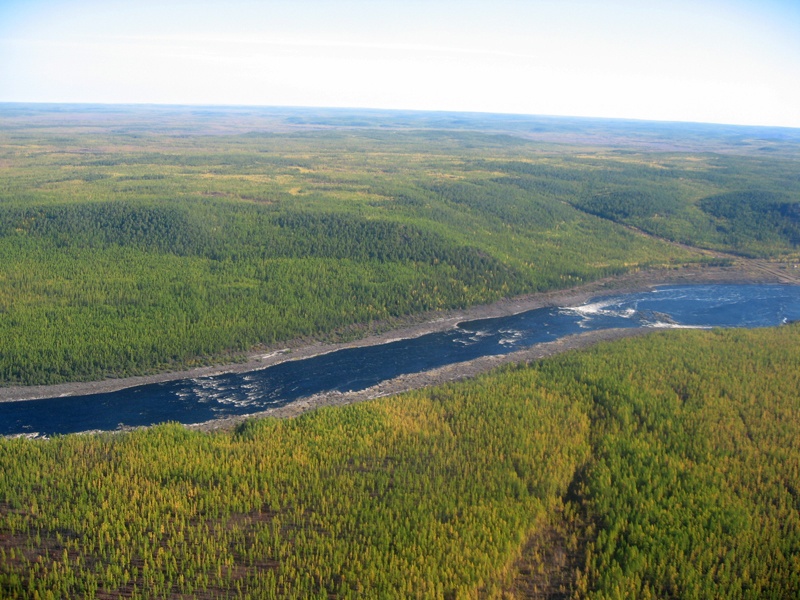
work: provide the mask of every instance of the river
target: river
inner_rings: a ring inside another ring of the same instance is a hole
[[[123,426],[143,426],[168,421],[199,423],[222,417],[254,413],[318,393],[330,391],[358,391],[403,374],[419,372],[488,355],[505,354],[580,332],[611,328],[760,327],[777,325],[800,319],[800,286],[792,285],[711,285],[661,286],[650,291],[597,298],[579,306],[542,308],[511,316],[465,322],[451,330],[366,347],[350,348],[300,360],[290,360],[261,370],[144,385],[106,393],[0,403],[0,435],[50,435],[99,430],[113,430]]]

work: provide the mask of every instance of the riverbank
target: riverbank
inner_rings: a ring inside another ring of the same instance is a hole
[[[670,270],[641,271],[596,281],[573,288],[529,295],[465,309],[408,317],[404,326],[349,342],[332,344],[299,340],[281,347],[252,353],[243,362],[135,377],[88,382],[77,382],[45,386],[19,386],[0,388],[0,402],[5,402],[109,392],[136,386],[182,379],[205,377],[226,373],[259,370],[285,361],[302,359],[342,349],[377,345],[398,339],[418,337],[429,333],[451,329],[463,321],[504,316],[548,306],[570,306],[583,303],[595,296],[640,291],[662,284],[769,282],[778,281],[771,273],[749,268],[741,263],[733,267],[686,267]],[[540,347],[536,347],[502,357],[490,357],[453,365],[432,371],[404,376],[376,386],[379,390],[372,389],[357,393],[358,397],[373,394],[383,395],[452,380],[477,374],[504,362],[531,360],[540,356],[525,358],[524,354]],[[348,394],[324,394],[317,398],[300,400],[270,412],[284,411],[274,416],[292,416],[301,412],[300,407],[306,405],[311,409],[324,404],[348,403],[353,400],[338,397]],[[540,346],[546,351],[584,346],[595,342],[599,335],[587,334]],[[630,333],[603,332],[612,337]]]
[[[599,342],[643,335],[654,330],[641,328],[599,330],[565,337],[551,342],[541,343],[519,351],[503,355],[490,355],[425,371],[403,375],[360,391],[344,392],[333,391],[313,395],[281,406],[256,413],[222,418],[198,424],[187,425],[188,428],[204,431],[221,431],[230,430],[249,418],[293,418],[309,411],[328,406],[343,406],[377,398],[474,377],[505,364],[530,362],[571,350],[588,347]]]

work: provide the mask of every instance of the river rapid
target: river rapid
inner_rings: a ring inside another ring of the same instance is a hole
[[[87,431],[101,431],[173,421],[192,424],[230,416],[252,414],[319,393],[359,391],[404,374],[416,373],[485,356],[506,354],[582,332],[614,328],[670,328],[765,327],[800,320],[800,285],[741,284],[737,285],[662,285],[649,291],[596,298],[582,305],[541,308],[510,316],[464,322],[449,330],[370,346],[344,349],[300,360],[289,360],[260,370],[150,384],[104,393],[0,403],[0,435],[46,436]]]

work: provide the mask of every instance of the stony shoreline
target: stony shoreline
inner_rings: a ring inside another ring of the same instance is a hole
[[[380,383],[364,390],[349,392],[327,392],[300,399],[282,406],[251,414],[228,417],[186,426],[187,428],[205,431],[221,431],[230,430],[249,418],[292,418],[321,407],[346,405],[478,376],[504,364],[530,362],[571,350],[587,347],[602,341],[607,341],[645,334],[653,330],[638,329],[611,329],[594,331],[565,337],[551,342],[540,343],[526,349],[503,355],[490,355],[421,372],[403,375]]]
[[[456,327],[459,322],[510,315],[547,306],[569,306],[583,303],[595,296],[641,291],[663,284],[775,282],[775,277],[736,265],[732,267],[693,267],[668,270],[641,271],[599,280],[573,288],[533,294],[466,309],[410,317],[404,326],[349,342],[331,344],[318,342],[304,344],[300,342],[249,354],[244,362],[148,375],[89,382],[75,382],[43,386],[16,386],[0,388],[0,402],[5,402],[109,392],[136,386],[188,378],[206,377],[226,373],[259,370],[285,361],[302,359],[342,349],[383,344],[398,339],[411,338]],[[505,363],[533,360],[559,352],[589,345],[601,340],[641,334],[644,330],[608,330],[572,336],[506,355],[485,357],[420,373],[405,375],[360,392],[320,394],[259,414],[280,417],[289,417],[323,405],[347,404],[366,399],[473,376]],[[192,426],[213,429],[241,421],[242,417]]]

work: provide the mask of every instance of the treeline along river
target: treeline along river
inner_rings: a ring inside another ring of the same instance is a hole
[[[597,298],[581,306],[542,308],[511,316],[464,322],[452,330],[366,347],[346,349],[300,360],[290,360],[261,370],[144,385],[107,393],[0,403],[0,435],[27,434],[48,435],[146,425],[167,421],[197,423],[227,416],[254,413],[318,393],[333,391],[359,391],[403,374],[414,373],[483,356],[505,354],[581,332],[600,329],[641,327],[664,328],[691,327],[755,327],[772,326],[800,319],[800,286],[776,285],[695,285],[655,287],[652,291]]]

